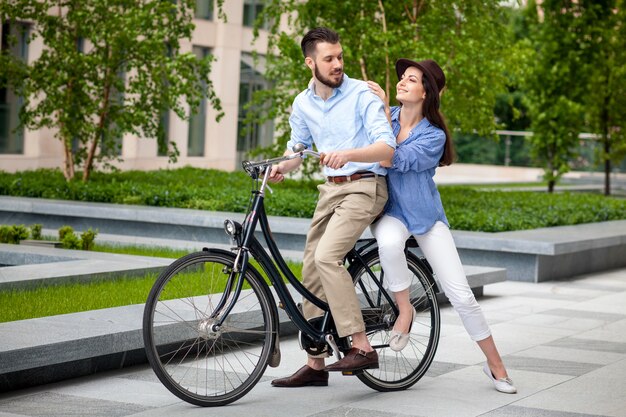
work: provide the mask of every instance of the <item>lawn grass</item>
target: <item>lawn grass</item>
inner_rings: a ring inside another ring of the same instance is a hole
[[[116,244],[95,243],[93,250],[99,252],[113,253],[129,255],[157,257],[177,259],[192,252],[191,250],[179,249],[175,249],[166,247],[148,246],[120,245]]]
[[[109,280],[81,284],[77,283],[61,285],[45,286],[29,289],[0,291],[0,322],[4,322],[93,310],[135,304],[144,303],[147,298],[149,292],[157,277],[157,273],[151,273],[139,278],[131,278],[125,277]]]
[[[9,290],[0,291],[0,322],[5,322],[114,307],[145,303],[150,290],[158,277],[158,273],[149,273],[141,277],[122,277],[85,283],[73,283],[58,285],[43,285],[32,289]],[[190,251],[169,248],[102,244],[96,244],[94,250],[104,252],[146,256],[162,257],[175,259],[190,253]],[[302,272],[302,263],[288,261],[287,263],[296,277],[300,279]],[[256,262],[252,260],[252,265],[268,280],[264,273]],[[215,287],[219,288],[223,287],[223,283],[218,283]],[[202,294],[202,289],[198,286],[197,294]]]

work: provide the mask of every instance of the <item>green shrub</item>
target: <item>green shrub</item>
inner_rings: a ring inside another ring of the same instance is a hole
[[[28,239],[29,235],[29,230],[26,226],[22,225],[0,225],[0,243],[19,244],[20,240]]]
[[[7,225],[0,225],[0,243],[9,243],[9,236],[11,232],[11,226]]]
[[[95,239],[98,233],[98,232],[97,228],[94,232],[90,227],[88,230],[83,232],[81,235],[81,248],[84,250],[92,250],[94,246]]]
[[[68,249],[80,249],[81,247],[81,241],[79,237],[72,231],[64,234],[63,238],[61,238],[61,244],[63,248]]]
[[[35,240],[41,240],[42,238],[42,225],[40,224],[32,224],[30,228],[31,238]]]
[[[29,230],[25,225],[21,224],[22,225],[13,225],[11,231],[11,238],[9,243],[19,244],[20,241],[26,239],[30,236],[30,232]]]
[[[529,229],[626,219],[626,200],[605,197],[597,194],[577,193],[554,193],[514,191],[482,191],[464,187],[441,187],[441,196],[451,227],[460,230],[471,230],[489,232],[497,232]]]
[[[130,171],[107,173],[95,172],[89,182],[76,181],[66,182],[60,170],[47,170],[25,171],[13,174],[0,172],[0,194],[9,195],[111,203],[149,205],[218,211],[245,212],[250,200],[250,191],[255,185],[246,174],[241,172],[229,173],[221,171],[187,167],[178,169],[150,171]],[[441,186],[440,191],[450,226],[455,229],[491,232],[526,229],[622,219],[626,219],[626,199],[622,199],[587,193],[554,193],[514,191],[510,192],[480,190],[474,187]],[[318,196],[317,181],[286,180],[279,184],[272,185],[274,193],[266,193],[266,211],[271,215],[311,218]]]
[[[67,226],[62,226],[58,231],[58,236],[60,241],[63,241],[66,235],[75,233],[74,232],[74,230],[71,226],[65,225]]]

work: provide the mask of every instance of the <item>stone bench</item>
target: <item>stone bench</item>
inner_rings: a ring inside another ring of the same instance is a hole
[[[13,266],[0,267],[0,290],[9,289],[21,289],[43,285],[51,285],[69,282],[80,282],[124,276],[142,276],[148,273],[157,273],[173,261],[170,259],[75,250],[70,250],[37,246],[0,244],[0,264]]]
[[[506,268],[508,280],[535,282],[559,279],[567,279],[577,275],[619,268],[626,266],[626,220],[613,221],[508,232],[492,233],[483,233],[459,231],[453,233],[463,263]]]

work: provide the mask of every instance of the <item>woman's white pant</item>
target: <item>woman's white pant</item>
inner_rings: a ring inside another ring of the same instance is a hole
[[[480,307],[476,301],[467,280],[450,229],[442,222],[438,221],[429,231],[422,235],[414,235],[420,248],[431,266],[444,292],[459,315],[467,332],[474,341],[479,341],[489,337],[491,333]],[[381,263],[390,290],[394,292],[402,291],[410,286],[411,274],[408,269],[404,250],[406,241],[411,234],[402,222],[396,218],[385,215],[370,228],[377,241]]]

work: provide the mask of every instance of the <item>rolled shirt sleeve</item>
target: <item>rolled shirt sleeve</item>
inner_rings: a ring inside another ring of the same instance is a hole
[[[297,143],[302,143],[307,146],[308,149],[312,148],[313,142],[312,136],[305,119],[303,116],[301,108],[301,96],[299,95],[294,101],[289,119],[289,122],[291,130],[291,137],[287,144],[288,150],[292,150]]]
[[[427,129],[420,135],[419,140],[414,140],[406,145],[397,148],[392,159],[392,169],[402,172],[413,171],[419,172],[437,167],[442,156],[446,139],[445,134],[441,129]]]
[[[360,95],[360,104],[359,108],[361,112],[361,116],[365,128],[372,143],[383,141],[393,149],[396,149],[396,140],[390,125],[385,114],[384,107],[384,103],[374,94],[368,90]]]

